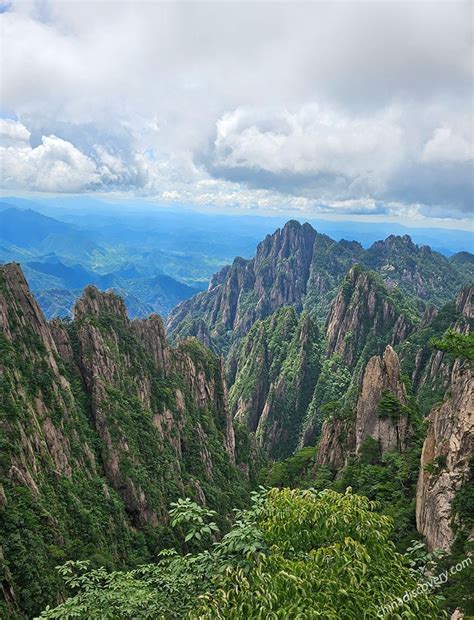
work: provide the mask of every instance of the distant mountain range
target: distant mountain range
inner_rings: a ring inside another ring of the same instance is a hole
[[[111,288],[123,296],[131,316],[146,316],[152,311],[167,316],[174,306],[206,287],[211,276],[237,256],[248,258],[253,255],[260,239],[286,222],[280,217],[240,216],[196,213],[185,209],[171,211],[162,207],[124,202],[110,203],[87,197],[33,200],[13,197],[0,199],[0,262],[16,261],[21,264],[31,287],[47,317],[70,314],[74,301],[83,287],[90,283],[102,289]],[[368,267],[377,269],[377,241],[391,233],[406,233],[407,229],[401,225],[319,220],[314,223],[319,233],[325,233],[340,243],[339,271],[345,272],[347,265],[368,247],[373,246],[368,256],[375,264]],[[462,272],[473,258],[467,251],[471,246],[472,235],[465,231],[430,229],[412,229],[413,241],[439,248]]]
[[[21,263],[31,288],[37,295],[40,304],[47,317],[70,315],[75,300],[86,285],[93,284],[102,289],[113,289],[124,297],[131,316],[146,316],[153,312],[166,316],[176,304],[199,291],[205,285],[198,280],[192,281],[190,274],[193,269],[186,269],[185,264],[191,259],[184,254],[174,256],[151,246],[138,255],[132,248],[124,247],[116,248],[108,242],[97,242],[98,234],[92,230],[81,229],[77,225],[60,221],[30,209],[21,209],[1,202],[0,219],[0,258],[2,262],[15,260]],[[191,285],[161,271],[160,266],[164,270],[176,271],[188,278]]]

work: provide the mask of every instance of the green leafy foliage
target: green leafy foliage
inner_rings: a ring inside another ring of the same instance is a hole
[[[199,554],[180,556],[173,550],[162,552],[155,564],[126,572],[108,572],[103,569],[90,570],[86,563],[68,563],[59,569],[73,595],[55,609],[47,608],[40,618],[118,619],[241,618],[319,618],[357,620],[363,617],[377,617],[382,608],[417,587],[417,572],[410,568],[409,560],[398,554],[389,539],[392,527],[391,519],[374,511],[377,506],[366,498],[355,495],[348,489],[344,494],[331,491],[272,489],[253,493],[253,508],[238,512],[233,529],[219,542]],[[401,618],[440,618],[437,599],[422,592],[408,603],[401,600],[396,610]],[[196,510],[185,502],[180,514]]]
[[[184,542],[195,541],[200,541],[216,532],[219,532],[219,528],[214,521],[206,522],[217,515],[216,511],[208,509],[199,505],[188,498],[184,499],[180,498],[177,502],[172,502],[169,514],[171,518],[171,526],[174,528],[178,527],[185,530]]]
[[[454,359],[458,358],[460,359],[469,361],[472,367],[474,363],[474,332],[463,334],[453,329],[448,329],[441,340],[435,339],[431,341],[432,346],[447,353],[450,358]]]
[[[308,471],[313,464],[316,454],[316,448],[312,447],[305,447],[283,461],[277,462],[261,473],[261,478],[264,484],[274,487],[288,487],[304,485],[305,478],[309,473]]]

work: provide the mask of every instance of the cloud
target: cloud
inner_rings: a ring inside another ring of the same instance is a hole
[[[29,132],[21,123],[3,120],[0,123],[0,134],[7,137],[6,146],[3,140],[0,149],[1,171],[1,185],[6,188],[19,188],[52,192],[80,192],[93,184],[98,178],[96,167],[93,161],[68,142],[53,135],[42,137],[41,144],[34,148],[28,144]]]
[[[34,2],[14,2],[0,16],[3,40],[2,102],[19,119],[4,127],[3,181],[10,187],[48,191],[119,191],[193,203],[253,208],[324,209],[334,213],[379,213],[398,210],[402,218],[408,213],[435,213],[437,217],[463,217],[472,207],[470,148],[472,140],[472,7],[467,3],[449,2],[427,3],[224,3],[90,2],[78,4],[61,0]]]
[[[457,134],[448,126],[437,128],[434,132],[433,136],[425,145],[421,157],[421,161],[428,163],[464,163],[474,160],[474,147],[471,135],[471,140],[469,140],[469,136],[465,136]]]
[[[27,128],[17,121],[10,119],[0,119],[0,146],[7,147],[24,146],[29,144],[30,135],[31,135]]]
[[[254,188],[262,188],[306,197],[314,202],[334,206],[341,203],[348,205],[379,201],[394,205],[417,204],[424,214],[435,213],[438,217],[443,211],[451,217],[461,217],[472,209],[473,191],[472,143],[469,139],[470,120],[458,116],[453,127],[437,127],[440,112],[436,110],[406,110],[402,105],[392,106],[371,115],[342,112],[336,108],[313,104],[305,104],[293,110],[257,109],[243,108],[223,115],[216,123],[215,138],[203,161],[213,175],[225,180],[244,183]],[[400,206],[400,214],[406,212]]]
[[[212,156],[212,167],[225,177],[227,171],[231,171],[232,178],[239,178],[235,171],[242,170],[241,180],[248,179],[253,173],[253,183],[293,186],[293,191],[309,189],[314,192],[319,185],[318,197],[335,198],[368,196],[381,193],[385,189],[391,173],[404,155],[403,130],[397,123],[396,116],[391,111],[368,118],[347,116],[314,104],[302,106],[293,113],[285,110],[274,113],[268,111],[238,110],[224,115],[216,124],[216,135]]]

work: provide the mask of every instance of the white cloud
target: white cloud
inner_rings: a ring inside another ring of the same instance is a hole
[[[15,120],[7,119],[0,119],[0,146],[4,147],[15,146],[24,146],[29,144],[30,133],[25,126]]]
[[[226,114],[218,121],[213,163],[218,168],[241,168],[272,173],[274,175],[300,175],[304,177],[325,177],[325,184],[329,189],[334,183],[336,192],[341,192],[341,177],[346,188],[367,194],[383,190],[393,169],[404,155],[403,131],[391,111],[368,118],[349,117],[314,104],[302,106],[294,112],[284,111],[273,113],[268,111],[240,110]]]
[[[426,143],[421,156],[421,161],[429,163],[435,162],[438,163],[464,163],[474,160],[474,147],[471,134],[471,141],[468,136],[457,134],[449,127],[438,127],[434,132],[433,137]]]
[[[28,144],[29,132],[21,123],[2,120],[0,125],[2,137],[6,134],[11,143],[0,147],[1,179],[2,186],[6,188],[17,188],[53,192],[81,192],[98,180],[98,176],[94,162],[76,148],[72,144],[53,135],[42,137],[41,144],[34,148]]]
[[[352,213],[380,211],[383,200],[402,215],[431,209],[440,216],[458,215],[472,207],[472,185],[466,165],[472,133],[472,7],[467,3],[273,3],[85,2],[44,1],[38,2],[19,1],[0,16],[4,57],[2,65],[2,105],[21,121],[8,121],[3,138],[4,149],[3,180],[9,187],[55,191],[121,191],[201,204],[238,205],[242,208],[315,208]]]

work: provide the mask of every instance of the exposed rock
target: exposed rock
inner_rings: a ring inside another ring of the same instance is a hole
[[[352,420],[333,418],[325,421],[323,425],[316,458],[316,466],[328,466],[334,469],[340,469],[345,463],[347,458],[355,449],[355,438],[354,425]]]
[[[438,312],[437,308],[433,305],[429,305],[426,309],[422,316],[421,322],[420,324],[420,328],[423,328],[429,325],[437,315],[439,313]]]
[[[77,548],[78,531],[83,531],[118,565],[140,550],[132,530],[166,524],[168,503],[189,490],[204,504],[208,488],[213,489],[207,501],[214,509],[222,499],[245,493],[244,477],[235,465],[235,436],[228,405],[223,362],[194,338],[173,349],[167,342],[160,317],[130,322],[121,298],[89,286],[76,304],[73,320],[67,324],[57,320],[48,324],[34,299],[18,264],[0,266],[0,379],[2,454],[0,461],[0,506],[7,522],[27,522],[34,531],[35,554],[30,556],[32,575],[48,570],[45,592],[35,602],[31,617],[58,595],[51,553],[61,554]],[[15,543],[16,556],[9,555],[2,563],[2,592],[16,617],[16,600],[12,584],[24,583],[25,552]],[[6,548],[13,548],[8,530]]]
[[[320,368],[320,340],[319,331],[310,317],[304,314],[298,322],[295,312],[292,308],[284,307],[264,321],[257,323],[243,342],[237,353],[237,366],[235,382],[231,389],[230,400],[235,419],[246,424],[251,431],[255,431],[258,443],[264,453],[274,458],[281,458],[290,455],[296,447],[302,422],[313,393]]]
[[[231,418],[227,408],[224,376],[222,362],[213,356],[209,366],[202,365],[199,356],[203,345],[198,344],[198,355],[193,354],[192,342],[184,343],[176,350],[170,348],[166,342],[163,324],[159,316],[153,315],[148,319],[129,321],[122,300],[112,293],[104,293],[88,286],[74,308],[74,316],[78,326],[77,334],[80,350],[80,361],[82,373],[92,400],[92,409],[97,431],[104,444],[103,459],[105,471],[112,485],[123,498],[128,510],[140,524],[146,521],[154,525],[164,518],[165,506],[151,508],[146,490],[138,482],[131,479],[122,465],[123,461],[132,458],[138,447],[130,451],[127,428],[113,424],[114,394],[126,388],[125,397],[138,400],[145,411],[151,411],[152,423],[148,436],[149,450],[159,455],[165,444],[173,446],[177,459],[169,465],[178,481],[182,475],[180,462],[189,446],[189,441],[184,438],[186,423],[186,400],[180,388],[175,390],[176,399],[173,408],[165,407],[155,399],[156,379],[164,380],[173,376],[180,376],[195,405],[202,410],[216,408],[216,419],[225,421],[218,428],[231,462],[235,461],[235,443]],[[204,473],[207,479],[212,479],[213,461],[207,434],[199,422],[194,426]],[[157,470],[154,475],[159,479],[165,473]]]
[[[458,360],[454,364],[451,376],[451,384],[447,399],[441,404],[434,407],[430,414],[428,431],[423,447],[417,491],[416,508],[417,528],[424,537],[430,549],[440,548],[449,551],[454,539],[452,506],[454,498],[469,476],[469,460],[472,456],[474,448],[474,376],[472,370]]]
[[[375,356],[370,359],[365,370],[360,394],[357,402],[356,411],[355,435],[356,439],[355,447],[358,452],[366,438],[370,437],[380,442],[382,452],[396,450],[401,452],[405,450],[408,444],[410,436],[410,424],[407,414],[402,413],[402,408],[396,419],[387,416],[383,417],[380,407],[384,393],[388,393],[398,401],[401,406],[406,405],[407,401],[406,389],[400,378],[400,366],[398,357],[394,350],[391,346],[387,346],[382,357]]]
[[[169,355],[163,321],[158,315],[153,314],[149,317],[141,320],[135,319],[131,322],[131,327],[141,343],[150,352],[157,367],[162,373],[166,374],[169,363]]]
[[[449,300],[469,278],[474,278],[474,261],[451,261],[426,246],[417,247],[407,234],[402,237],[391,235],[384,241],[377,241],[366,251],[358,242],[342,240],[337,242],[326,235],[319,234],[309,225],[291,221],[259,244],[255,257],[249,260],[237,257],[233,264],[225,267],[211,278],[208,289],[178,305],[171,313],[167,325],[168,331],[178,337],[195,336],[222,353],[227,353],[229,345],[248,333],[255,321],[265,318],[284,305],[290,305],[299,311],[303,308],[322,319],[326,318],[330,306],[337,294],[339,286],[348,270],[357,264],[374,271],[383,279],[388,290],[402,291],[413,298],[417,297],[421,308],[426,301],[439,305]],[[391,344],[396,344],[406,337],[408,332],[398,324]]]
[[[474,285],[465,285],[458,295],[456,299],[456,308],[459,313],[468,319],[474,319]]]
[[[369,337],[389,336],[389,341],[396,344],[408,334],[411,329],[407,320],[394,305],[384,287],[380,285],[371,273],[366,271],[357,265],[350,270],[341,288],[332,305],[326,324],[327,354],[339,353],[349,367],[354,366]]]
[[[289,304],[301,310],[309,276],[314,244],[318,233],[308,224],[302,225],[295,221],[290,221],[283,228],[268,236],[258,245],[256,256],[250,260],[237,257],[231,266],[223,269],[211,279],[208,290],[179,305],[170,316],[168,323],[168,330],[183,336],[193,335],[206,341],[214,342],[229,332],[233,331],[233,337],[245,335],[256,320],[265,318],[282,306]],[[195,322],[203,321],[204,325]]]
[[[331,417],[323,423],[316,461],[316,465],[326,465],[339,470],[346,462],[348,455],[360,452],[365,440],[369,437],[379,442],[382,452],[397,450],[401,452],[407,448],[412,431],[406,409],[407,400],[406,389],[400,378],[400,367],[398,356],[389,344],[385,350],[383,356],[373,356],[366,365],[361,388],[352,417]],[[394,416],[386,414],[381,407],[384,399],[390,398],[390,404],[398,409]]]

